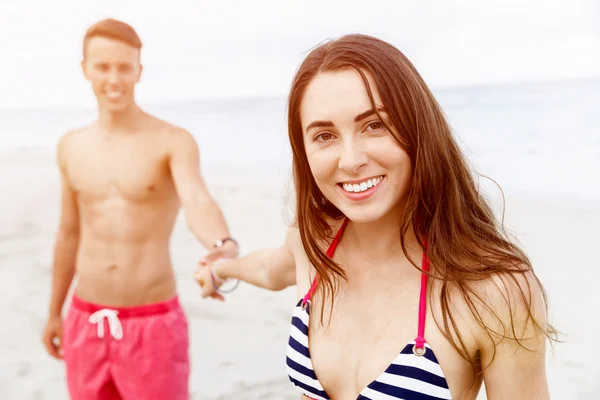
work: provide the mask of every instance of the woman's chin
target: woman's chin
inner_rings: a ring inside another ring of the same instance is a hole
[[[379,207],[375,204],[369,204],[371,205],[359,206],[347,206],[339,208],[346,217],[352,222],[362,224],[366,224],[375,222],[379,220],[387,214],[383,208]]]

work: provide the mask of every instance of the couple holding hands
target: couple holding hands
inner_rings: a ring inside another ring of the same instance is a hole
[[[488,399],[549,399],[545,365],[546,341],[555,339],[556,331],[547,321],[546,294],[525,252],[507,236],[481,193],[437,100],[411,62],[393,45],[372,36],[354,34],[327,41],[312,49],[295,72],[288,98],[288,135],[293,157],[295,220],[279,248],[258,249],[241,256],[221,211],[205,185],[200,169],[200,151],[191,133],[142,111],[133,95],[142,73],[140,58],[142,43],[132,26],[109,18],[90,27],[83,40],[82,70],[98,101],[98,119],[91,124],[68,132],[58,142],[57,157],[62,187],[61,216],[55,244],[49,317],[42,338],[50,355],[65,360],[69,393],[72,399],[177,400],[189,399],[188,325],[178,299],[168,245],[177,214],[182,209],[190,230],[209,252],[194,272],[202,296],[222,299],[230,284],[241,281],[273,291],[296,285],[298,302],[290,305],[290,330],[285,365],[291,383],[303,399],[475,399],[484,381]],[[75,276],[78,280],[64,320],[62,309]]]

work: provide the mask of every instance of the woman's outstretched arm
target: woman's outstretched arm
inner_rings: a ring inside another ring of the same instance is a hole
[[[294,228],[290,228],[282,247],[256,250],[243,257],[218,261],[217,264],[200,262],[195,277],[202,289],[201,297],[221,297],[213,296],[217,288],[212,284],[216,282],[219,286],[219,280],[236,279],[268,290],[279,291],[296,284],[296,263],[293,250],[293,242],[297,234]]]

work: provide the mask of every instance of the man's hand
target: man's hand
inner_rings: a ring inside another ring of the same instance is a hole
[[[238,257],[238,247],[234,242],[230,241],[226,241],[221,247],[215,247],[211,249],[203,258],[200,262],[203,263],[211,264],[215,261],[221,258],[227,258],[229,259]]]
[[[213,262],[206,262],[204,259],[200,261],[199,260],[196,271],[193,278],[197,281],[201,288],[201,297],[204,298],[211,297],[217,300],[223,301],[225,300],[223,296],[216,291],[220,286],[218,281],[212,277],[212,271]]]
[[[62,320],[60,316],[49,316],[43,335],[42,340],[49,354],[53,357],[57,359],[63,359],[62,336]]]

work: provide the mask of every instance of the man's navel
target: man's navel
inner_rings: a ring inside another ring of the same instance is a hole
[[[111,264],[107,267],[107,271],[110,272],[114,271],[119,268],[118,267],[116,264]]]

